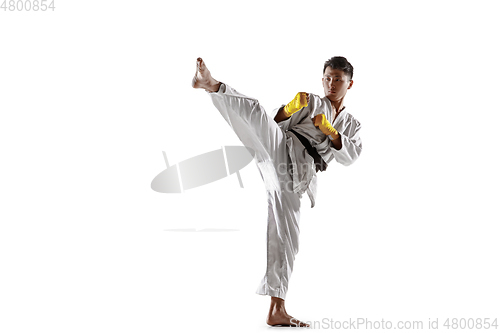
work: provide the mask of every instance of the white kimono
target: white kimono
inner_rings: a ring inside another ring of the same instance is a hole
[[[309,106],[300,110],[288,119],[278,124],[269,116],[256,99],[245,96],[229,86],[222,83],[218,92],[209,93],[214,104],[245,146],[252,149],[255,153],[254,157],[264,182],[268,200],[267,247],[267,267],[265,275],[257,289],[257,293],[285,299],[293,267],[294,260],[299,248],[298,238],[299,234],[300,200],[303,193],[307,190],[313,207],[316,190],[316,172],[314,168],[314,161],[294,134],[287,130],[292,129],[307,138],[327,163],[334,159],[345,165],[353,163],[361,153],[361,141],[359,137],[360,124],[350,115],[344,112],[340,113],[333,125],[341,133],[343,148],[337,151],[332,145],[329,138],[313,125],[311,118],[320,113],[324,113],[331,122],[331,106],[328,100],[311,94]]]
[[[307,139],[327,164],[334,160],[343,165],[347,166],[355,162],[362,150],[362,144],[359,132],[361,128],[361,124],[350,114],[342,110],[332,123],[333,110],[330,101],[326,96],[322,98],[314,94],[310,94],[310,99],[308,105],[297,112],[287,119],[282,121],[277,125],[287,133],[287,144],[293,167],[293,177],[294,191],[302,194],[307,190],[311,203],[311,207],[315,206],[316,186],[316,173],[313,167],[309,168],[301,167],[300,166],[313,164],[312,160],[302,144],[290,130],[294,130]],[[333,146],[331,139],[315,127],[312,119],[319,114],[325,114],[326,118],[339,133],[341,137],[342,147],[340,150],[336,150]],[[280,110],[276,108],[275,113]]]

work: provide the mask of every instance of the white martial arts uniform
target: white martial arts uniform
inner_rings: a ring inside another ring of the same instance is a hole
[[[299,248],[298,238],[299,234],[300,199],[307,190],[313,208],[316,194],[316,172],[313,158],[308,153],[295,134],[288,130],[293,130],[307,139],[327,164],[334,159],[341,164],[348,165],[352,163],[358,158],[362,147],[359,135],[360,123],[344,110],[337,117],[332,125],[337,129],[342,139],[342,149],[336,150],[333,146],[330,139],[314,126],[311,118],[322,112],[331,123],[332,109],[329,99],[310,94],[309,105],[278,124],[266,112],[257,100],[243,95],[222,82],[219,91],[209,94],[214,104],[245,146],[255,151],[255,159],[265,185],[268,201],[267,252],[267,266],[266,273],[259,286],[256,293],[285,299],[293,267],[294,260]]]

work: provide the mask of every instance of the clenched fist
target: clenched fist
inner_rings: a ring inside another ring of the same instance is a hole
[[[291,102],[287,104],[284,108],[284,111],[287,117],[289,117],[296,112],[303,108],[307,106],[309,102],[309,94],[304,92],[299,92]]]
[[[328,136],[330,135],[333,140],[334,140],[339,137],[338,131],[334,128],[332,126],[324,114],[318,114],[313,118],[313,122],[315,126],[319,128],[324,134]]]

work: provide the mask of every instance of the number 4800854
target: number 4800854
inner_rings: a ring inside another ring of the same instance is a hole
[[[53,11],[55,10],[54,0],[51,0],[50,4],[47,4],[49,0],[4,0],[1,5],[0,8],[6,11],[46,11],[50,9]]]

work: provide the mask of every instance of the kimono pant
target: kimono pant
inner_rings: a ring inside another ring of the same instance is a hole
[[[229,86],[222,83],[219,91],[209,94],[215,106],[245,146],[252,149],[255,153],[254,157],[266,188],[268,204],[267,239],[267,267],[266,272],[256,292],[257,294],[273,296],[285,299],[290,278],[292,273],[294,260],[299,248],[298,239],[299,235],[300,195],[293,192],[293,184],[289,169],[290,160],[287,149],[285,132],[278,125],[266,112],[257,100],[243,95]]]

